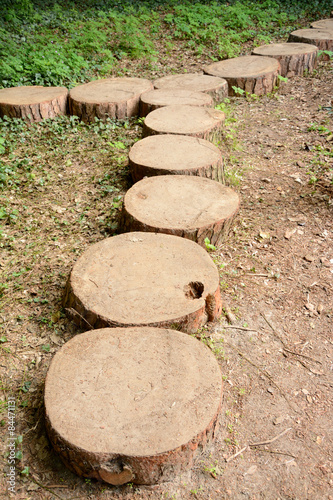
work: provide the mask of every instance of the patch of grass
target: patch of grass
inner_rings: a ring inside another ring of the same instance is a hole
[[[89,80],[119,73],[119,61],[125,60],[142,59],[151,63],[157,60],[158,47],[169,53],[175,40],[184,41],[185,46],[196,55],[209,57],[214,60],[239,56],[244,43],[254,45],[267,43],[273,39],[286,37],[289,32],[298,27],[297,18],[306,14],[313,17],[319,12],[321,16],[330,9],[328,0],[313,1],[310,6],[305,2],[294,1],[289,4],[281,0],[265,0],[261,4],[247,0],[227,2],[206,1],[192,2],[186,0],[181,3],[171,0],[165,2],[148,0],[138,3],[130,0],[119,2],[114,0],[86,1],[63,0],[44,2],[40,0],[2,0],[3,10],[0,14],[0,86],[5,87],[20,85],[64,85],[70,87]]]

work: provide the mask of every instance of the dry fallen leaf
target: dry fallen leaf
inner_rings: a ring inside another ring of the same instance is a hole
[[[296,228],[288,230],[287,230],[284,235],[285,238],[289,240],[294,233],[296,232]]]
[[[254,474],[257,469],[257,466],[256,465],[252,465],[244,474],[244,476],[246,475],[250,475]]]

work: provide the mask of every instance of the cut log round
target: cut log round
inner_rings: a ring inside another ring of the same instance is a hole
[[[221,301],[218,272],[207,252],[194,242],[174,236],[139,232],[132,232],[108,238],[89,247],[75,264],[68,280],[64,300],[64,305],[77,324],[92,328],[128,326],[153,326],[168,327],[173,326],[188,332],[193,332],[208,321],[213,321],[221,313]]]
[[[92,122],[96,117],[102,120],[109,118],[123,119],[127,117],[137,116],[139,113],[139,103],[141,94],[154,88],[149,80],[138,78],[109,78],[111,79],[96,80],[83,85],[80,85],[72,89],[69,94],[69,109],[71,114],[79,117],[85,122]]]
[[[38,122],[44,119],[53,118],[59,115],[65,115],[67,110],[68,89],[64,87],[23,86],[7,88],[0,90],[0,118],[7,116],[11,118],[21,118],[31,122]]]
[[[239,196],[235,191],[217,182],[200,177],[176,176],[159,176],[144,179],[135,184],[125,195],[122,216],[119,230],[123,232],[132,231],[145,231],[166,233],[186,238],[195,241],[205,248],[205,238],[209,239],[211,244],[216,245],[221,243],[228,234],[232,221],[239,209]]]
[[[264,56],[273,57],[279,61],[281,68],[281,76],[289,78],[295,76],[302,76],[306,70],[310,73],[315,69],[317,62],[317,55],[318,49],[315,45],[300,43],[281,43],[279,44],[271,44],[258,47],[253,50],[253,54],[259,56]]]
[[[220,104],[228,95],[228,85],[226,80],[216,77],[194,73],[186,73],[188,74],[169,75],[158,79],[154,81],[154,87],[157,89],[182,89],[200,92],[204,92],[210,95],[214,99],[214,104]]]
[[[214,142],[221,139],[222,132],[225,116],[223,112],[212,108],[206,108],[194,106],[188,106],[184,105],[180,106],[175,105],[171,106],[166,106],[155,110],[148,114],[143,125],[143,137],[159,134],[167,134],[186,135],[194,137],[206,139]]]
[[[148,91],[141,95],[140,102],[140,116],[144,117],[153,110],[169,105],[187,105],[209,107],[213,106],[213,98],[209,95],[203,92],[195,92],[190,90],[178,89],[158,89],[156,90]]]
[[[135,143],[129,152],[129,161],[130,169],[133,181],[136,182],[145,177],[169,174],[192,175],[209,178],[220,182],[224,181],[223,160],[220,150],[214,145],[208,141],[191,137],[179,135],[167,135],[150,136]]]
[[[333,31],[333,19],[332,17],[330,18],[321,20],[313,22],[311,25],[311,28],[328,30]]]
[[[216,358],[203,343],[183,333],[172,330],[153,328],[107,328],[77,335],[64,345],[53,358],[46,378],[44,398],[47,430],[52,444],[68,468],[79,475],[105,481],[113,485],[119,485],[130,481],[136,484],[152,484],[173,479],[191,466],[198,451],[211,442],[216,433],[222,393],[222,377]]]
[[[227,80],[229,88],[229,96],[237,95],[233,87],[239,88],[250,94],[262,95],[272,91],[277,84],[278,80],[278,74],[280,74],[280,65],[278,61],[272,58],[249,55],[225,60],[214,63],[205,67],[204,72],[210,75],[221,77]]]
[[[317,46],[319,50],[324,51],[333,51],[333,30],[323,29],[310,28],[308,29],[303,29],[297,30],[289,34],[288,42],[295,42],[311,44]],[[325,54],[319,57],[322,59],[328,59],[328,56],[325,57]]]

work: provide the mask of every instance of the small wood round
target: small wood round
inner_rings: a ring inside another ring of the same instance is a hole
[[[280,71],[280,65],[278,61],[272,58],[250,55],[229,59],[214,63],[204,68],[204,72],[210,75],[218,76],[226,79],[228,83],[230,96],[238,95],[231,87],[236,87],[244,90],[250,94],[262,95],[272,91],[277,84],[278,78]]]
[[[311,25],[311,28],[328,30],[333,31],[333,19],[332,17],[330,18],[321,20],[313,22]]]
[[[64,300],[64,305],[78,325],[93,328],[128,326],[143,326],[176,327],[187,332],[195,331],[208,321],[213,321],[221,313],[221,301],[218,272],[212,260],[204,249],[192,241],[174,236],[139,232],[132,232],[105,239],[89,247],[74,265],[67,284]]]
[[[23,86],[7,88],[0,90],[0,118],[7,116],[11,118],[20,118],[25,119],[30,122],[38,122],[44,119],[53,118],[59,115],[65,115],[67,110],[68,89],[64,87]]]
[[[139,103],[141,94],[149,90],[154,89],[152,83],[148,80],[140,78],[112,78],[108,79],[98,80],[73,88],[69,94],[69,106],[70,114],[77,116],[85,122],[93,122],[95,117],[104,120],[109,117],[119,119],[136,116],[139,114]]]
[[[169,105],[187,105],[209,107],[213,107],[213,98],[209,95],[203,92],[195,92],[190,90],[178,89],[158,89],[143,93],[140,99],[140,116],[144,117],[153,110]]]
[[[191,466],[196,455],[213,439],[216,432],[222,393],[222,377],[216,358],[202,342],[180,332],[155,328],[106,328],[77,335],[64,345],[54,356],[46,377],[44,399],[47,429],[52,445],[69,469],[81,476],[102,480],[115,486],[131,482],[138,484],[151,484],[171,480]]]
[[[217,182],[200,177],[176,176],[159,176],[144,179],[135,184],[125,195],[120,226],[120,232],[135,231],[144,231],[165,233],[186,238],[195,241],[205,249],[205,238],[209,239],[211,244],[216,245],[220,244],[228,234],[232,221],[239,209],[239,195],[231,189]]]
[[[169,75],[158,79],[154,81],[154,87],[157,89],[184,89],[198,92],[204,92],[210,95],[213,99],[215,104],[221,103],[228,95],[228,85],[226,80],[220,78],[207,75],[192,73],[186,73],[188,74]]]
[[[214,142],[220,140],[225,117],[224,112],[210,108],[206,108],[194,106],[188,106],[184,105],[180,106],[175,105],[171,106],[166,106],[155,110],[148,114],[143,125],[143,137],[159,134],[168,134],[185,135],[205,139]]]
[[[129,152],[129,161],[130,169],[133,181],[136,182],[140,180],[144,177],[148,177],[167,174],[193,175],[209,178],[221,182],[224,180],[223,160],[220,150],[214,145],[208,141],[191,137],[179,135],[154,135],[141,140],[134,144]]]
[[[333,51],[333,30],[323,29],[310,28],[308,29],[301,29],[293,32],[289,34],[288,42],[297,42],[311,44],[317,46],[319,50],[325,51]],[[325,60],[325,55],[319,57]]]
[[[282,43],[278,44],[271,44],[258,47],[253,50],[253,55],[273,57],[278,60],[281,66],[281,76],[289,78],[295,76],[303,76],[304,71],[312,72],[315,68],[317,63],[317,56],[318,48],[314,45],[299,43]]]

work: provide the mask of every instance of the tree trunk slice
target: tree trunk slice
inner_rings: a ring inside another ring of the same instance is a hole
[[[152,83],[148,80],[140,78],[111,78],[109,79],[98,80],[73,88],[69,94],[69,106],[70,114],[77,116],[85,122],[92,122],[96,117],[102,120],[106,120],[107,118],[122,119],[139,115],[139,103],[141,94],[145,92],[154,89]]]
[[[318,48],[314,45],[299,43],[282,43],[280,44],[271,44],[258,47],[253,50],[253,54],[259,56],[264,56],[273,57],[279,61],[281,68],[281,75],[284,77],[302,76],[306,70],[310,73],[315,69],[317,62],[317,56]]]
[[[68,89],[64,87],[23,86],[7,88],[0,90],[0,117],[8,116],[10,118],[20,118],[25,119],[30,122],[38,122],[48,118],[53,118],[59,115],[65,115],[67,110]]]
[[[224,180],[223,158],[219,149],[208,141],[187,136],[177,135],[154,135],[141,140],[134,144],[129,152],[129,161],[130,169],[133,181],[136,182],[140,180],[144,177],[148,177],[168,174],[192,175],[209,178],[221,182]]]
[[[154,87],[157,89],[182,89],[200,92],[204,92],[210,95],[213,99],[215,104],[221,103],[228,95],[228,85],[226,81],[220,78],[201,74],[191,73],[186,74],[170,75],[158,79],[154,81]]]
[[[203,92],[195,92],[190,90],[178,89],[159,89],[155,90],[149,91],[141,95],[140,102],[140,116],[144,117],[152,111],[161,107],[169,105],[187,105],[209,107],[213,107],[213,98],[209,95]]]
[[[67,284],[64,300],[64,304],[76,323],[85,327],[95,328],[127,326],[151,326],[168,327],[172,326],[187,332],[195,331],[208,321],[214,321],[221,313],[221,301],[218,271],[207,252],[194,242],[174,236],[139,232],[134,232],[111,237],[93,245],[81,256],[74,266]]]
[[[333,16],[330,18],[321,20],[313,22],[311,25],[311,28],[333,31]]]
[[[166,106],[152,111],[145,119],[143,127],[143,137],[160,134],[168,134],[185,135],[205,139],[214,142],[221,139],[222,132],[225,116],[223,112],[212,108],[206,108],[194,106],[188,106],[184,105],[180,106],[174,105],[172,106]]]
[[[237,95],[232,87],[236,87],[241,89],[250,94],[262,95],[272,91],[278,82],[278,76],[280,72],[280,65],[278,61],[269,57],[262,57],[251,55],[224,60],[214,63],[204,68],[204,72],[207,74],[220,77],[226,79],[228,83],[230,96]]]
[[[205,248],[205,238],[209,239],[211,244],[216,245],[220,244],[228,234],[232,222],[239,209],[239,195],[231,189],[214,181],[200,177],[176,176],[159,176],[144,179],[135,184],[125,195],[120,228],[120,232],[137,231],[144,231],[171,234],[193,240]]]
[[[333,51],[333,30],[323,29],[310,28],[308,29],[301,29],[293,32],[289,34],[288,42],[294,42],[311,44],[317,46],[319,50],[324,51]],[[328,55],[322,54],[318,59],[329,59]]]
[[[180,332],[155,328],[106,328],[77,335],[64,345],[53,358],[46,378],[44,398],[47,430],[53,446],[68,468],[79,475],[105,481],[113,485],[119,485],[130,481],[136,484],[151,484],[171,480],[192,466],[195,455],[213,439],[216,432],[222,393],[222,377],[216,358],[202,342]]]

